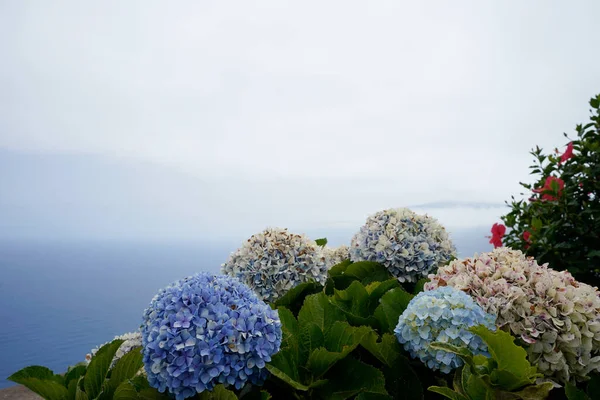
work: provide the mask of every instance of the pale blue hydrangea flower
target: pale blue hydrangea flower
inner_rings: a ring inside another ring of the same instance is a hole
[[[430,348],[431,342],[440,342],[452,344],[458,346],[465,346],[474,354],[482,354],[488,356],[487,347],[480,337],[468,331],[469,327],[483,325],[491,330],[495,330],[495,316],[486,312],[467,294],[451,287],[441,287],[434,290],[420,293],[412,299],[407,308],[402,314],[394,331],[399,341],[413,358],[418,358],[430,369],[448,373],[463,364],[462,360],[455,354]]]
[[[197,393],[212,389],[218,383],[241,389],[247,382],[260,385],[267,376],[265,365],[280,348],[282,333],[278,313],[262,301],[245,285],[235,278],[205,273],[200,273],[179,281],[159,291],[144,312],[141,330],[143,343],[143,361],[150,385],[162,392],[168,389],[179,400],[193,396]]]
[[[456,249],[450,240],[444,227],[440,225],[436,219],[426,215],[419,215],[405,208],[383,210],[367,218],[366,223],[353,238],[350,247],[351,261],[374,261],[383,265],[401,282],[415,282],[432,272],[456,255]]]
[[[239,249],[232,253],[226,263],[222,264],[221,273],[236,277],[251,288],[264,302],[273,302],[299,284],[313,280],[324,285],[327,277],[327,267],[324,253],[321,247],[304,235],[288,233],[287,229],[275,228],[269,228],[250,237]]]

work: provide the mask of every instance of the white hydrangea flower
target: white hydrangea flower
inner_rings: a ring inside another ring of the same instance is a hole
[[[223,274],[239,278],[244,283],[250,287],[265,302],[275,301],[289,290],[301,283],[314,280],[324,285],[327,275],[327,269],[323,249],[304,235],[288,233],[287,229],[275,228],[267,228],[267,229],[250,237],[239,249],[232,253],[226,263],[222,264],[221,270]]]
[[[135,347],[142,347],[142,336],[140,332],[136,331],[117,336],[112,340],[124,340],[124,342],[120,345],[115,354],[111,363],[111,369],[116,363],[116,362]],[[85,359],[88,364],[100,348],[110,342],[108,342],[98,346],[91,350],[91,352],[86,355]]]
[[[391,274],[401,282],[415,282],[432,272],[456,255],[456,250],[443,226],[439,224],[437,220],[427,215],[419,215],[406,208],[381,210],[368,218],[366,223],[352,239],[350,253],[352,261],[375,261],[387,267]]]
[[[510,329],[512,334],[523,341],[531,363],[537,366],[539,371],[556,382],[583,381],[593,371],[600,371],[600,292],[594,287],[576,281],[568,272],[551,270],[546,264],[540,266],[533,258],[524,256],[523,252],[499,247],[493,251],[462,260],[456,260],[438,270],[437,274],[428,276],[431,281],[425,285],[425,291],[448,285],[464,291],[472,296],[486,311],[497,315],[496,325]]]
[[[350,259],[350,248],[346,245],[342,245],[334,248],[327,247],[323,248],[323,251],[327,268],[328,269],[346,260]]]

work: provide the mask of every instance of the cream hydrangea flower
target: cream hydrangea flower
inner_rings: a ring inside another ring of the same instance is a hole
[[[426,215],[419,215],[406,208],[383,210],[367,218],[366,223],[352,239],[350,251],[352,261],[374,261],[383,265],[401,282],[415,282],[429,274],[456,255],[456,249],[450,240],[444,227],[435,219]]]
[[[531,363],[537,366],[539,371],[555,382],[582,381],[593,371],[600,371],[600,294],[596,288],[576,281],[569,273],[552,270],[547,264],[539,265],[533,258],[524,256],[523,252],[500,247],[494,251],[463,260],[456,260],[438,270],[437,274],[429,276],[430,282],[425,285],[425,291],[448,285],[464,291],[472,296],[485,310],[497,316],[496,324],[501,328],[508,328],[512,334],[523,341]]]
[[[142,337],[141,333],[136,331],[117,336],[112,340],[123,340],[124,342],[120,345],[115,354],[111,363],[111,368],[115,365],[117,361],[134,348],[142,346]],[[107,342],[91,350],[91,352],[86,355],[85,360],[88,364],[99,349],[103,346],[109,342]]]
[[[243,283],[247,285],[265,302],[275,301],[289,290],[301,283],[314,280],[324,285],[327,275],[327,269],[323,249],[304,235],[290,233],[287,229],[275,228],[267,228],[267,229],[250,237],[239,249],[232,253],[226,263],[222,264],[221,270],[223,274],[239,278]]]
[[[346,260],[350,259],[350,254],[348,245],[343,245],[334,248],[326,247],[323,250],[323,251],[327,268],[328,269]]]

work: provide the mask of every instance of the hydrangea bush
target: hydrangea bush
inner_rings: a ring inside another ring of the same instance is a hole
[[[112,361],[111,366],[114,366],[119,359],[120,359],[134,348],[142,346],[142,336],[140,332],[133,332],[122,334],[124,335],[115,336],[113,340],[123,340],[123,343],[120,345],[115,354]],[[86,363],[89,364],[91,360],[100,348],[109,343],[109,342],[103,344],[92,349],[91,352],[86,355],[85,360]]]
[[[430,347],[431,343],[436,342],[448,343],[458,346],[465,346],[474,354],[483,354],[488,356],[487,347],[480,338],[468,330],[469,327],[483,325],[490,329],[495,329],[494,316],[485,312],[473,299],[463,292],[450,287],[441,287],[434,290],[420,293],[412,299],[407,308],[401,315],[394,331],[399,341],[413,358],[418,358],[431,369],[448,373],[459,366],[463,365],[463,361],[455,354],[441,350],[435,350]]]
[[[260,385],[266,377],[265,365],[279,349],[282,337],[281,324],[277,312],[260,300],[250,289],[235,278],[204,273],[200,273],[179,281],[159,291],[143,314],[142,336],[143,342],[143,361],[150,385],[163,393],[167,388],[179,400],[193,396],[198,392],[210,390],[218,383],[234,386],[238,390],[247,382]]]
[[[443,226],[439,224],[437,220],[427,215],[419,215],[406,208],[384,210],[376,213],[368,218],[366,223],[352,239],[350,253],[352,261],[374,261],[382,264],[401,282],[416,282],[456,256],[456,250]]]
[[[350,259],[350,254],[348,245],[342,245],[334,248],[326,247],[323,250],[324,256],[327,269],[344,261]]]
[[[499,248],[491,252],[462,260],[456,260],[438,270],[437,274],[430,275],[430,282],[425,285],[425,290],[433,290],[447,285],[470,294],[484,310],[497,316],[496,325],[510,329],[511,333],[522,340],[531,362],[537,365],[540,371],[553,380],[564,383],[572,380],[581,381],[586,380],[592,371],[600,371],[600,294],[597,289],[577,281],[566,271],[554,271],[546,265],[538,265],[534,258],[526,257],[521,251]]]
[[[290,233],[287,229],[269,228],[262,232],[251,236],[239,249],[232,253],[227,261],[222,266],[222,273],[238,278],[252,289],[263,300],[267,302],[275,301],[289,290],[301,283],[313,280],[323,284],[326,279],[327,271],[326,260],[321,247],[304,235]]]

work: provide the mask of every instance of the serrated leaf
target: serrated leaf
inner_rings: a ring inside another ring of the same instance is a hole
[[[316,239],[315,241],[318,246],[324,247],[328,242],[326,238],[319,238],[321,239]]]
[[[322,332],[326,334],[327,332],[336,321],[345,321],[346,319],[342,311],[330,303],[326,295],[321,292],[321,293],[310,295],[306,298],[303,305],[298,314],[298,320],[300,331],[302,331],[303,327],[311,324],[315,324],[320,328]]]
[[[54,374],[54,372],[46,367],[34,365],[26,367],[16,372],[7,378],[9,380],[24,385],[23,381],[24,379],[35,378],[39,380],[49,380],[54,381],[64,386],[65,381],[64,377]]]
[[[288,385],[297,390],[306,391],[310,388],[293,379],[286,373],[282,371],[276,367],[271,363],[266,365],[267,370],[276,377]]]
[[[291,289],[274,303],[274,308],[284,307],[288,308],[295,315],[297,315],[303,304],[307,296],[323,291],[323,286],[316,282],[310,281],[298,285]]]
[[[371,315],[378,306],[379,306],[381,297],[385,295],[389,291],[396,288],[401,288],[399,282],[395,279],[390,279],[385,281],[379,282],[375,282],[370,285],[375,285],[369,293],[369,312]]]
[[[386,395],[388,394],[385,388],[385,379],[382,372],[378,369],[370,365],[366,364],[351,357],[347,357],[335,364],[326,375],[329,380],[328,384],[316,390],[320,392],[323,398],[331,400],[343,400],[355,396],[360,393],[373,393]]]
[[[576,386],[571,383],[567,383],[565,387],[565,394],[568,400],[592,400],[584,391],[576,387]]]
[[[130,379],[130,383],[135,387],[136,391],[140,392],[141,391],[150,387],[148,381],[146,377],[142,375],[138,375]]]
[[[334,294],[330,301],[340,308],[346,313],[352,316],[364,318],[369,317],[369,295],[363,285],[358,281],[354,281],[346,290],[334,290]]]
[[[131,383],[127,382],[122,382],[115,390],[114,394],[112,398],[114,400],[128,400],[137,399],[138,395],[134,387]]]
[[[324,339],[324,335],[320,327],[313,323],[309,323],[306,325],[301,326],[299,333],[299,344],[298,361],[298,365],[302,366],[305,365],[309,357],[313,350],[323,346]]]
[[[111,372],[110,380],[111,384],[119,384],[124,381],[133,378],[138,371],[142,368],[143,364],[142,360],[143,356],[141,352],[141,346],[139,347],[134,347],[122,357],[118,360]]]
[[[512,392],[520,398],[520,399],[525,400],[532,400],[545,399],[549,396],[550,392],[553,388],[553,384],[549,382],[546,382],[541,384],[535,385],[531,385],[518,392]]]
[[[367,284],[376,281],[384,281],[390,279],[392,277],[388,270],[382,265],[378,263],[370,261],[361,261],[350,264],[345,270],[344,275],[349,275],[359,280],[364,284]]]
[[[290,310],[284,307],[278,307],[278,314],[281,322],[282,334],[282,339],[281,348],[288,348],[295,354],[295,358],[297,361],[298,357],[299,345],[298,341],[299,331],[298,322]]]
[[[458,393],[447,387],[436,386],[432,386],[427,389],[433,393],[437,393],[449,399],[454,400],[471,400],[466,397]]]
[[[67,399],[71,400],[76,398],[77,386],[77,381],[78,380],[74,379],[70,381],[67,387],[68,394]]]
[[[379,336],[373,330],[362,338],[360,345],[384,364],[391,367],[393,365],[397,358],[401,356],[401,347],[394,335],[387,333],[384,334],[379,342]]]
[[[307,364],[307,368],[315,378],[319,378],[324,374],[338,361],[346,357],[351,350],[347,352],[333,352],[329,351],[323,347],[314,350],[310,355]]]
[[[123,340],[115,340],[101,347],[92,359],[87,369],[84,382],[85,394],[92,399],[96,398],[101,392],[103,383],[106,378],[110,365],[115,354],[119,347],[123,342]]]
[[[76,393],[75,400],[89,400],[88,396],[83,389],[85,381],[85,377],[81,377],[78,381],[76,387]]]
[[[374,312],[375,316],[379,322],[382,332],[392,332],[398,323],[398,319],[407,307],[410,301],[414,296],[410,294],[401,288],[396,288],[390,290],[383,295],[380,300],[379,303]]]
[[[482,378],[476,375],[471,372],[470,368],[466,367],[462,369],[462,388],[468,397],[472,399],[487,399],[492,392],[486,383],[482,379]]]
[[[527,358],[526,350],[514,343],[514,338],[508,333],[501,330],[493,332],[483,326],[471,327],[470,331],[481,337],[488,347],[488,351],[498,366],[494,374],[496,379],[493,383],[508,391],[512,391],[527,384],[533,383],[538,376],[536,367],[531,366]]]
[[[297,360],[296,355],[291,349],[287,348],[283,348],[277,353],[272,357],[271,362],[266,366],[270,365],[277,369],[283,374],[287,375],[291,381],[295,381],[300,382],[299,369],[299,365],[304,366],[306,359],[300,364],[299,360]],[[304,357],[308,358],[308,354]]]
[[[50,379],[43,379],[33,378],[20,378],[21,382],[18,382],[43,398],[47,400],[64,400],[68,399],[68,392],[67,388],[54,380]]]
[[[69,368],[69,369],[65,376],[65,385],[68,386],[70,385],[71,381],[75,380],[75,384],[79,379],[80,377],[85,375],[87,369],[87,365],[85,364],[79,364]]]
[[[197,400],[237,400],[238,398],[235,393],[227,389],[223,385],[219,385],[215,386],[213,390],[209,392],[210,391],[205,391],[197,395]]]
[[[352,264],[352,261],[348,259],[341,262],[335,265],[329,269],[328,274],[329,277],[333,277],[342,275],[347,269],[348,266]]]

